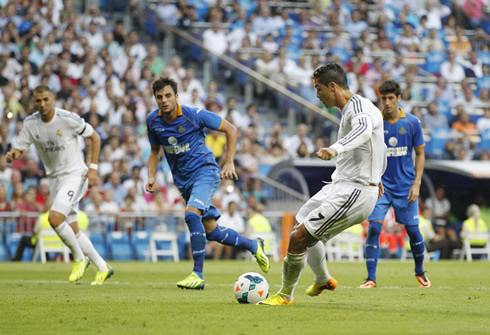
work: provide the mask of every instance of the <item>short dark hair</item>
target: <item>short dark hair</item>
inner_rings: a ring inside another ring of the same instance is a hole
[[[36,94],[43,93],[47,91],[47,92],[51,92],[51,91],[48,86],[42,85],[40,85],[36,87],[33,92]]]
[[[336,83],[340,87],[344,89],[349,89],[347,81],[347,77],[344,71],[341,66],[335,63],[332,63],[325,65],[318,68],[314,71],[313,76],[316,79],[323,85],[327,85],[332,82]]]
[[[170,78],[166,77],[161,77],[159,78],[153,82],[152,86],[153,94],[155,94],[155,92],[160,90],[164,88],[166,86],[171,86],[174,92],[174,94],[177,94],[177,82],[174,80]]]
[[[394,93],[397,97],[401,95],[401,88],[400,86],[396,81],[392,80],[387,80],[383,82],[379,89],[380,94],[384,94],[383,95],[387,94]]]

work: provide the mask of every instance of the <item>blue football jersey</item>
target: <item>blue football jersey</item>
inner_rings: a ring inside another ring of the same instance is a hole
[[[186,106],[178,105],[178,115],[176,119],[169,123],[164,120],[158,109],[150,113],[147,117],[147,130],[149,142],[152,146],[161,145],[163,148],[173,176],[175,185],[181,190],[189,183],[193,181],[193,177],[200,167],[207,165],[213,165],[218,168],[215,158],[212,152],[205,144],[205,140],[206,134],[204,130],[205,127],[215,130],[219,130],[223,122],[221,117],[209,111],[197,108],[193,108]]]
[[[421,124],[418,118],[411,114],[406,113],[400,108],[400,117],[396,122],[392,123],[384,120],[384,129],[385,141],[387,148],[387,167],[382,179],[385,189],[396,196],[407,196],[415,178],[415,169],[412,155],[414,148],[425,146]]]

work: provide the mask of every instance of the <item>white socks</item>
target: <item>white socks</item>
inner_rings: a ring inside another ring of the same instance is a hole
[[[284,259],[283,265],[282,282],[282,286],[279,292],[289,297],[289,301],[293,300],[294,290],[297,285],[302,272],[305,266],[306,261],[305,260],[307,253],[305,252],[301,254],[290,254],[289,251]]]
[[[312,270],[315,275],[315,279],[314,280],[315,284],[323,284],[327,282],[331,276],[330,275],[327,268],[326,259],[325,245],[322,241],[318,241],[314,246],[308,248],[308,255],[307,260],[308,264]]]
[[[106,263],[104,260],[96,250],[91,242],[83,232],[80,229],[76,236],[76,237],[83,253],[93,262],[98,269],[99,272],[107,271],[108,268]]]
[[[64,222],[54,229],[56,232],[67,247],[71,250],[74,260],[78,262],[84,260],[84,254],[81,249],[73,230],[66,222]]]

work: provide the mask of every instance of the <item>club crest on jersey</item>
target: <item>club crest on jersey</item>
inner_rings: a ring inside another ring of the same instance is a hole
[[[391,137],[388,141],[389,145],[393,147],[395,147],[398,143],[398,139],[395,137]]]
[[[57,129],[56,134],[57,137],[61,137],[62,135],[62,131],[59,129]]]
[[[407,134],[407,129],[404,127],[400,127],[399,132],[402,136],[403,135]]]
[[[181,134],[185,132],[186,130],[186,128],[182,125],[181,124],[178,128],[178,133]]]

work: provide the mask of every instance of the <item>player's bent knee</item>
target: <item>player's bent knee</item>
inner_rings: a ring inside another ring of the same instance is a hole
[[[64,222],[65,218],[66,217],[62,214],[58,212],[54,211],[50,211],[48,216],[48,220],[50,224],[53,228],[55,228],[62,224]]]
[[[306,251],[308,246],[317,240],[311,236],[303,225],[301,225],[290,234],[290,237],[288,251],[290,253],[297,254],[302,253]]]

